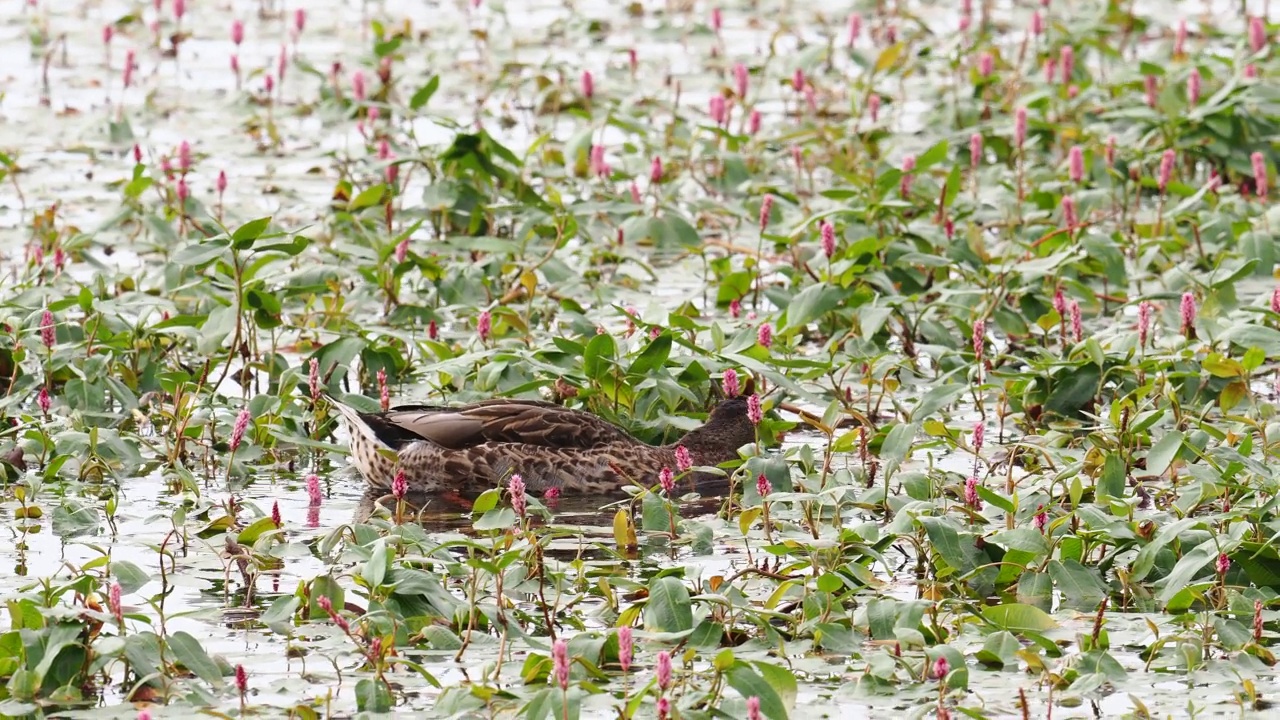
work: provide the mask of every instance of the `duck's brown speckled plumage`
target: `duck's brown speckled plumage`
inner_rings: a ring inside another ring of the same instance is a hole
[[[713,466],[737,457],[737,449],[755,439],[754,429],[747,416],[745,397],[735,397],[718,404],[706,423],[670,445],[650,446],[596,415],[540,401],[495,399],[458,407],[424,406],[400,406],[383,413],[363,413],[335,401],[350,430],[352,461],[372,488],[389,490],[397,468],[404,469],[410,491],[427,493],[445,491],[473,494],[504,484],[514,472],[520,474],[530,491],[539,492],[554,487],[565,493],[586,494],[612,493],[636,480],[645,485],[655,484],[662,467],[676,468],[675,452],[678,445],[687,448],[695,466]]]

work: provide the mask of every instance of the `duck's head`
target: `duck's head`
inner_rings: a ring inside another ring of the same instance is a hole
[[[683,442],[696,456],[701,450],[703,454],[726,455],[720,462],[734,457],[738,448],[756,440],[756,429],[748,417],[748,398],[740,395],[723,400],[714,407],[704,425],[686,436],[687,442]]]

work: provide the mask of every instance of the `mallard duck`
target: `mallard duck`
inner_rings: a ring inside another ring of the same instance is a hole
[[[373,489],[390,490],[397,469],[404,470],[409,492],[426,493],[450,491],[474,495],[506,483],[512,474],[520,474],[530,492],[542,493],[553,487],[566,494],[608,494],[636,481],[644,485],[657,484],[662,467],[677,469],[677,447],[687,450],[694,466],[714,466],[737,457],[737,449],[755,440],[755,429],[747,416],[748,399],[739,395],[718,403],[705,424],[670,444],[655,446],[642,442],[615,425],[591,413],[533,400],[494,399],[457,407],[418,405],[399,406],[382,413],[363,413],[334,399],[333,405],[347,422],[350,434],[352,462]],[[695,483],[708,479],[694,476]]]

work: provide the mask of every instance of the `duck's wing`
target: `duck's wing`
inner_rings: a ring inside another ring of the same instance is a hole
[[[590,448],[607,444],[635,442],[625,431],[593,414],[539,401],[515,400],[490,400],[459,407],[447,407],[424,405],[398,406],[385,413],[361,416],[382,441],[393,447],[424,439],[445,448],[460,449],[486,444],[510,443],[557,448]]]

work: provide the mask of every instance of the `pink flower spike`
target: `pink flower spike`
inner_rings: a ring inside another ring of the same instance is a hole
[[[181,21],[185,14],[185,0],[173,0],[173,13],[176,20]]]
[[[1264,157],[1261,152],[1255,152],[1251,154],[1251,163],[1254,177],[1255,193],[1259,198],[1265,198],[1268,193],[1268,176]]]
[[[246,694],[248,690],[248,685],[247,672],[243,665],[237,664],[235,668],[234,675],[235,685],[240,695],[242,696]]]
[[[792,82],[793,91],[800,92],[805,88],[806,80],[804,71],[798,67],[793,73]]]
[[[672,683],[672,659],[671,654],[667,651],[660,651],[657,656],[655,670],[659,688],[664,691],[670,688]]]
[[[772,344],[772,326],[768,323],[762,323],[758,330],[758,343],[764,348],[769,349]]]
[[[1153,75],[1146,75],[1144,78],[1144,92],[1147,105],[1152,108],[1156,107],[1158,95],[1158,89],[1157,78]]]
[[[233,20],[231,27],[231,39],[234,45],[238,47],[243,43],[244,37],[244,25],[242,21],[237,19],[238,20]]]
[[[978,421],[974,425],[972,432],[972,443],[975,454],[981,454],[985,439],[985,425],[982,421]]]
[[[761,126],[762,118],[760,111],[753,109],[749,117],[748,126],[748,134],[752,136],[758,134]]]
[[[1063,216],[1063,220],[1064,226],[1068,229],[1075,228],[1078,223],[1075,202],[1071,196],[1064,196],[1061,201],[1061,205]]]
[[[760,698],[757,696],[752,696],[747,699],[747,720],[762,720],[762,716],[760,706]]]
[[[398,468],[391,484],[391,491],[393,496],[398,500],[402,500],[406,497],[408,489],[407,477],[403,468]]]
[[[978,67],[980,77],[987,78],[991,76],[994,70],[994,56],[989,52],[983,52],[979,57]]]
[[[670,716],[670,700],[664,696],[658,698],[656,705],[656,711],[658,720],[668,720]]]
[[[1104,151],[1104,159],[1108,168],[1112,168],[1114,165],[1117,139],[1115,135],[1110,135],[1107,139]]]
[[[1082,341],[1082,317],[1079,303],[1075,300],[1071,300],[1069,307],[1069,312],[1071,323],[1074,342],[1078,343]]]
[[[730,318],[737,319],[741,316],[741,303],[739,299],[730,300],[729,307]]]
[[[42,313],[39,327],[42,344],[51,351],[56,343],[56,334],[54,317],[49,309],[45,309]]]
[[[136,65],[135,50],[129,49],[126,54],[125,63],[122,77],[123,85],[126,89],[131,86],[132,76]]]
[[[971,169],[976,170],[981,163],[983,147],[983,137],[981,133],[974,133],[971,135],[969,144],[970,148],[970,153]]]
[[[654,157],[651,163],[650,174],[650,182],[653,184],[661,184],[663,177],[663,165],[660,157]]]
[[[847,40],[850,47],[854,45],[861,32],[862,23],[862,19],[861,15],[855,12],[850,14],[848,20],[848,31]]]
[[[733,67],[733,73],[735,84],[735,93],[739,99],[745,99],[748,89],[749,77],[749,73],[745,64],[738,62]]]
[[[762,200],[759,217],[759,224],[761,233],[768,227],[771,213],[774,202],[773,194],[766,194]]]
[[[482,342],[488,341],[491,331],[491,315],[489,311],[485,310],[480,313],[477,323],[477,332]]]
[[[305,28],[307,15],[305,8],[299,8],[295,10],[294,17],[294,30],[296,35],[300,35]]]
[[[633,630],[631,626],[623,626],[618,629],[617,633],[619,649],[619,663],[620,667],[624,673],[629,671],[633,658],[634,651]]]
[[[108,597],[108,609],[117,621],[117,624],[123,624],[122,589],[118,582],[113,582],[109,588]]]
[[[1046,531],[1048,523],[1048,515],[1041,505],[1033,518],[1033,523],[1036,529],[1043,534]]]
[[[1270,308],[1273,313],[1280,314],[1280,284],[1273,291],[1270,302]]]
[[[964,494],[964,499],[965,505],[974,510],[981,510],[981,501],[977,493],[978,477],[970,477],[965,481]]]
[[[1055,81],[1058,67],[1058,63],[1052,58],[1045,58],[1043,65],[1043,72],[1046,84],[1053,84]]]
[[[1253,53],[1258,53],[1266,47],[1268,39],[1263,18],[1256,16],[1252,16],[1249,20],[1248,30],[1250,47]]]
[[[901,165],[902,176],[900,182],[900,194],[904,197],[909,196],[913,177],[912,173],[916,165],[916,159],[914,155],[909,154],[903,157]]]
[[[1168,149],[1163,152],[1159,168],[1158,187],[1160,194],[1165,194],[1169,182],[1172,176],[1172,172],[1176,158],[1176,152],[1172,149]]]
[[[543,494],[543,499],[549,501],[557,500],[561,495],[561,491],[559,487],[553,486],[546,489]]]
[[[358,102],[364,102],[366,95],[366,91],[365,76],[361,70],[356,70],[353,74],[351,80],[353,97]]]
[[[227,188],[228,184],[227,178],[225,170],[221,170],[217,178],[215,187],[218,194],[221,198]]]
[[[945,657],[939,655],[933,666],[933,671],[934,677],[940,681],[944,680],[949,672],[950,671],[949,664]]]
[[[836,248],[835,230],[833,224],[828,221],[824,221],[820,226],[821,244],[823,253],[829,260],[833,255]]]
[[[309,474],[306,479],[306,486],[308,497],[308,503],[310,507],[316,507],[322,504],[323,498],[323,493],[318,476],[315,474]]]
[[[877,123],[882,100],[878,94],[871,94],[867,100],[868,113],[872,123]]]
[[[1072,77],[1074,72],[1074,50],[1072,46],[1068,45],[1064,45],[1060,51],[1060,67],[1062,80],[1064,84],[1070,83]]]
[[[1015,111],[1014,132],[1014,144],[1019,150],[1023,147],[1027,133],[1027,111],[1025,107],[1020,107]]]
[[[665,495],[670,497],[675,490],[674,474],[670,467],[663,466],[660,471],[658,479],[660,487]]]
[[[764,474],[760,474],[757,478],[756,488],[759,496],[763,501],[772,491],[772,486],[769,480]]]
[[[976,361],[981,362],[983,358],[985,341],[986,324],[984,319],[980,318],[973,324],[973,333],[972,342]]]
[[[1183,294],[1181,299],[1180,306],[1181,333],[1190,340],[1194,335],[1194,325],[1197,313],[1196,301],[1193,293],[1188,291]]]
[[[48,415],[51,409],[51,397],[47,386],[42,386],[37,396],[37,404],[43,414]]]
[[[385,368],[379,368],[376,375],[378,384],[380,400],[380,407],[383,412],[387,412],[390,408],[390,401],[389,388],[387,380],[387,374]]]
[[[1225,576],[1230,568],[1231,562],[1229,556],[1224,553],[1220,553],[1216,562],[1216,571],[1219,576]]]
[[[747,412],[749,421],[757,427],[763,420],[763,414],[761,400],[758,394],[753,394],[748,397],[748,405]]]
[[[723,20],[721,7],[712,7],[710,15],[710,23],[713,31],[717,36],[721,32]]]
[[[518,517],[523,518],[526,516],[527,508],[527,489],[522,477],[520,474],[513,474],[508,483],[508,490],[512,506]]]
[[[686,473],[692,468],[693,464],[690,452],[684,445],[678,445],[674,451],[676,463],[677,471],[681,473]]]
[[[594,95],[594,81],[592,73],[589,71],[584,70],[581,75],[581,79],[580,79],[582,95],[588,100],[592,99]]]
[[[1186,21],[1187,20],[1183,19],[1178,22],[1175,33],[1175,39],[1173,49],[1173,55],[1180,58],[1185,52],[1185,44],[1188,33]]]
[[[739,393],[739,380],[736,371],[731,368],[727,368],[723,373],[723,378],[722,383],[724,395],[729,398],[736,397]]]
[[[1082,182],[1084,177],[1084,164],[1083,149],[1078,145],[1074,145],[1069,152],[1069,176],[1072,182],[1078,184]]]
[[[1193,67],[1187,79],[1187,96],[1188,104],[1193,106],[1197,104],[1200,97],[1202,78],[1198,69]]]
[[[271,513],[271,518],[274,525],[279,529],[282,525],[282,517],[278,502],[279,501],[273,501]]]
[[[1035,10],[1033,14],[1030,23],[1030,31],[1032,35],[1037,37],[1044,33],[1044,23],[1043,16],[1039,10]]]
[[[109,24],[103,27],[102,34],[102,38],[104,45],[110,45],[113,38],[114,30],[114,26]]]
[[[308,364],[308,388],[313,403],[318,401],[320,397],[320,389],[319,362],[317,358],[311,358]]]
[[[237,415],[229,442],[229,447],[232,452],[236,451],[241,443],[247,430],[250,419],[250,413],[248,409],[242,409]]]

